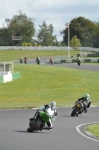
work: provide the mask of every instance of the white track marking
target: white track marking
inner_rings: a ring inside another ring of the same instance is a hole
[[[76,125],[76,129],[78,133],[86,138],[94,141],[99,142],[99,140],[97,140],[88,136],[87,136],[80,131],[80,127],[88,125],[95,124],[99,123],[99,122],[93,122],[91,123],[82,124],[77,126]],[[87,133],[87,132],[86,131],[86,133]]]

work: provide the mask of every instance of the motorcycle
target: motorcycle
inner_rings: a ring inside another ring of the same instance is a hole
[[[20,63],[23,63],[23,59],[21,57],[20,59]]]
[[[79,59],[77,62],[78,66],[82,65],[81,64],[81,61]]]
[[[30,118],[29,125],[29,127],[27,129],[28,132],[39,131],[43,130],[42,129],[46,129],[46,124],[48,122],[49,122],[50,117],[46,112],[42,111],[41,111],[39,112],[38,113],[38,114],[36,118],[32,117],[34,118]],[[45,128],[44,128],[44,127],[45,127]]]
[[[53,63],[53,60],[50,60],[50,64],[53,65],[54,61]]]
[[[25,65],[27,62],[27,58],[25,56],[24,61]]]
[[[38,59],[36,59],[37,64],[39,65],[40,64],[40,60]]]
[[[49,61],[52,66],[54,62],[53,57],[50,57]]]
[[[83,107],[84,109],[83,103],[81,101],[77,101],[75,104],[75,106],[74,106],[72,111],[71,116],[78,116],[79,113],[80,115],[83,111]]]

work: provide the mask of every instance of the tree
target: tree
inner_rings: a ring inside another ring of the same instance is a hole
[[[7,29],[9,28],[3,27],[1,28],[0,29],[0,46],[5,46],[12,45],[11,33],[10,30]]]
[[[95,37],[94,42],[94,47],[99,48],[99,31],[98,31]]]
[[[82,47],[83,46],[90,46],[88,47],[92,46],[95,46],[94,42],[96,34],[97,34],[98,30],[98,25],[97,27],[96,23],[93,22],[88,19],[87,19],[83,17],[77,17],[79,18],[75,18],[71,20],[69,24],[70,36],[70,41],[76,34],[79,40],[80,39]],[[63,40],[67,46],[68,42],[68,30],[67,28],[65,29],[62,31],[61,30],[61,34],[63,34]]]
[[[42,25],[39,25],[40,28],[37,35],[38,39],[38,41],[41,45],[46,46],[51,46],[55,44],[55,42],[57,42],[56,36],[53,36],[53,33],[54,29],[52,25],[53,24],[47,25],[46,22],[43,21]]]
[[[74,51],[78,49],[78,47],[82,46],[81,45],[80,40],[76,37],[78,36],[74,36],[74,38],[73,36],[70,42],[70,46],[74,49]]]
[[[96,26],[97,26],[98,30],[95,36],[94,37],[94,45],[93,46],[97,48],[99,48],[99,22],[95,22]]]
[[[35,31],[33,19],[26,16],[27,15],[21,12],[20,10],[18,15],[14,15],[12,19],[11,20],[9,19],[5,19],[5,21],[7,25],[8,31],[9,29],[12,34],[10,36],[14,35],[17,36],[22,36],[22,40],[23,42],[26,41],[30,42],[31,41],[33,36],[35,35]]]
[[[74,49],[79,49],[77,48],[81,46],[80,40],[76,37],[78,36],[74,36],[74,38],[73,36],[70,42],[70,46]]]

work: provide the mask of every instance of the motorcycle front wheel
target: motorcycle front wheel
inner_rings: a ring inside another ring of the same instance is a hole
[[[33,132],[33,130],[30,126],[28,129],[27,127],[27,132]]]
[[[77,111],[78,113],[78,108],[77,108],[73,109],[73,110],[71,114],[71,116],[78,116]]]
[[[28,128],[27,129],[28,132],[33,132],[35,130],[39,130],[42,125],[42,121],[43,120],[39,119],[35,122],[33,122],[33,124]]]

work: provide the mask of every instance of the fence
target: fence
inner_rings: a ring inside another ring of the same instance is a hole
[[[74,49],[72,47],[69,47],[69,49],[68,48],[68,46],[0,46],[0,50],[58,50],[56,51],[60,50],[70,50],[70,51]],[[78,47],[78,50],[81,51],[86,51],[99,52],[99,48],[85,47]]]

